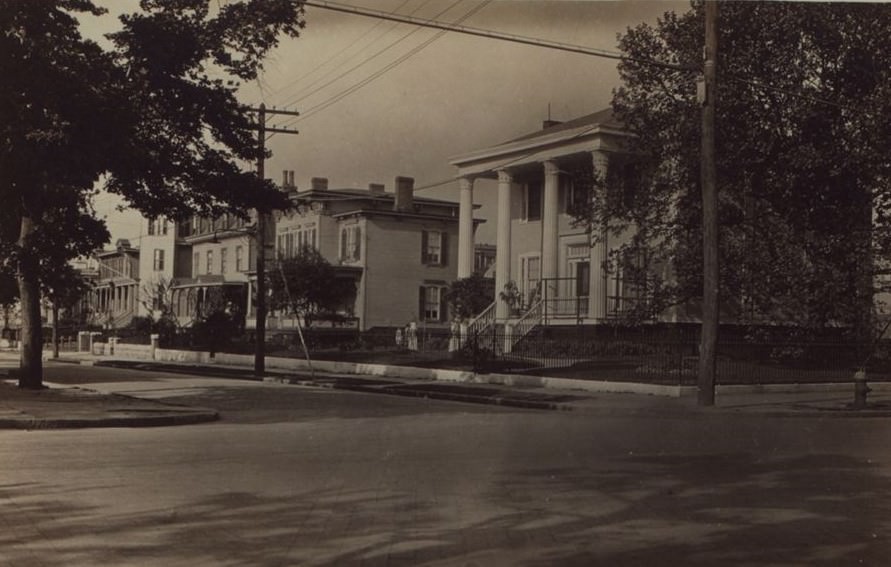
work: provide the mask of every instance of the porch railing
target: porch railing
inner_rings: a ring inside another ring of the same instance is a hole
[[[546,323],[552,319],[574,319],[578,322],[587,317],[589,297],[587,293],[579,293],[577,278],[558,277],[560,278],[547,278],[542,280],[542,311],[541,320]]]
[[[544,300],[539,300],[528,309],[524,315],[513,324],[511,330],[505,352],[511,352],[516,344],[525,337],[537,326],[541,324],[544,308],[546,304]]]
[[[468,324],[461,343],[464,344],[472,337],[479,336],[491,329],[495,322],[496,307],[497,301],[494,301],[475,318]]]

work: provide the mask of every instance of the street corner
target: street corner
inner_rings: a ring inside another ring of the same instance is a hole
[[[869,401],[857,401],[850,397],[839,393],[823,395],[788,394],[784,395],[760,393],[747,396],[733,396],[723,400],[719,399],[715,407],[706,409],[706,411],[739,414],[756,414],[768,417],[800,417],[833,419],[838,418],[891,418],[891,399],[886,395],[879,396]]]
[[[118,394],[106,394],[81,388],[51,386],[36,390],[18,388],[15,384],[8,380],[0,383],[0,429],[22,429],[26,430],[55,429],[123,427],[153,427],[187,425],[211,422],[219,419],[219,414],[215,409],[175,405]]]

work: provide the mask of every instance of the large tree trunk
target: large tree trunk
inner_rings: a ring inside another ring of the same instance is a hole
[[[18,280],[20,299],[22,310],[22,345],[20,367],[19,388],[38,389],[43,388],[42,375],[42,325],[40,309],[40,287],[37,260],[30,249],[30,237],[33,232],[33,223],[31,218],[23,215],[21,223],[20,236],[18,243],[20,247],[20,253],[18,265]]]

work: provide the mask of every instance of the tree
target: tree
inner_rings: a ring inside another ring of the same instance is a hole
[[[18,287],[14,276],[4,271],[0,270],[0,308],[3,312],[2,339],[10,339],[10,333],[9,322],[10,316],[10,310],[15,306],[18,301]]]
[[[52,314],[52,336],[53,358],[59,358],[59,340],[58,331],[60,311],[71,308],[89,292],[91,285],[81,274],[69,264],[63,264],[52,271],[48,271],[42,275],[41,279],[43,287],[43,296],[50,302]]]
[[[495,297],[494,282],[491,278],[485,278],[479,274],[473,274],[469,277],[456,280],[449,285],[445,298],[449,306],[449,310],[455,319],[463,322],[471,319],[481,312],[493,302]]]
[[[315,248],[303,246],[295,257],[279,260],[279,268],[270,273],[271,307],[295,314],[302,320],[302,324],[307,328],[311,326],[313,321],[323,317],[339,319],[338,311],[354,302],[356,294],[356,284],[352,278],[339,277],[334,268]]]
[[[75,256],[94,245],[104,226],[93,217],[89,204],[95,182],[103,176],[105,187],[148,216],[184,217],[192,213],[216,215],[227,211],[244,216],[249,208],[269,209],[289,205],[271,183],[241,170],[239,162],[258,158],[250,112],[235,97],[240,82],[255,79],[264,57],[282,34],[296,37],[303,26],[302,3],[297,0],[247,0],[230,2],[213,11],[208,0],[141,0],[139,13],[122,16],[122,30],[110,36],[114,46],[107,50],[81,36],[76,15],[101,16],[104,12],[88,0],[0,0],[0,108],[4,114],[0,124],[0,198],[7,204],[1,226],[15,228],[0,235],[9,269],[17,274],[23,317],[23,344],[20,387],[39,388],[42,384],[39,296],[44,243],[70,243],[62,249]],[[62,239],[54,218],[77,220]]]
[[[720,290],[725,315],[748,321],[783,321],[810,328],[840,326],[852,329],[862,338],[870,327],[874,273],[888,255],[891,181],[891,127],[885,117],[891,109],[891,48],[885,39],[891,31],[891,6],[882,4],[800,3],[726,3],[721,3],[719,18],[717,141],[721,265]],[[697,3],[685,14],[666,13],[655,26],[640,24],[620,37],[620,49],[629,57],[618,65],[623,85],[614,92],[613,109],[635,137],[628,150],[639,157],[633,175],[594,181],[594,206],[579,212],[579,219],[590,227],[606,226],[613,235],[634,228],[636,234],[625,248],[648,249],[650,264],[669,264],[671,277],[662,280],[660,307],[701,297],[702,265],[700,181],[700,111],[696,96],[696,78],[702,68],[703,5]],[[646,59],[667,62],[687,70],[648,65]]]
[[[163,276],[149,281],[144,281],[140,287],[140,302],[141,304],[152,321],[165,320],[170,320],[175,322],[176,318],[172,302],[172,293],[173,281]]]

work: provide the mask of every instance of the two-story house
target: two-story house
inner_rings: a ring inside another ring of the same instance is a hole
[[[608,109],[566,122],[546,121],[540,130],[510,141],[455,157],[450,161],[457,168],[460,186],[460,220],[458,277],[466,277],[474,271],[473,193],[480,180],[496,180],[495,188],[487,184],[482,190],[494,189],[497,193],[495,281],[496,293],[515,288],[522,311],[530,314],[532,324],[570,322],[601,323],[620,314],[638,300],[634,286],[624,280],[621,271],[609,268],[609,253],[625,242],[627,238],[601,238],[594,246],[585,228],[573,222],[572,208],[587,201],[591,178],[626,169],[632,164],[624,144],[630,135]],[[509,321],[516,318],[516,307],[499,294],[487,315],[491,321]],[[575,172],[589,170],[588,183],[581,182]]]
[[[159,318],[165,305],[171,302],[173,289],[177,281],[191,276],[192,267],[190,251],[190,245],[184,240],[191,230],[188,222],[179,223],[164,218],[144,219],[140,239],[139,254],[140,296],[137,307],[137,315]]]
[[[139,250],[131,245],[129,240],[119,238],[113,250],[96,253],[98,272],[90,294],[89,307],[91,324],[112,330],[126,327],[137,313],[140,297],[140,280],[139,271],[140,255]]]
[[[178,250],[177,264],[182,272],[174,278],[171,290],[171,303],[179,325],[189,326],[205,315],[217,309],[227,310],[239,320],[243,321],[249,303],[248,289],[249,271],[253,270],[254,241],[252,223],[233,215],[224,215],[217,218],[195,216],[181,227],[182,246]]]
[[[359,330],[402,327],[412,322],[428,328],[443,328],[449,325],[445,297],[446,287],[457,278],[457,251],[453,243],[458,239],[458,203],[414,196],[413,178],[396,177],[394,192],[387,192],[382,184],[371,184],[367,189],[329,188],[326,178],[313,178],[310,190],[292,192],[293,211],[278,216],[275,231],[276,254],[281,257],[293,256],[303,245],[315,247],[337,270],[342,277],[354,280],[357,289],[355,301],[343,311],[356,318]]]

